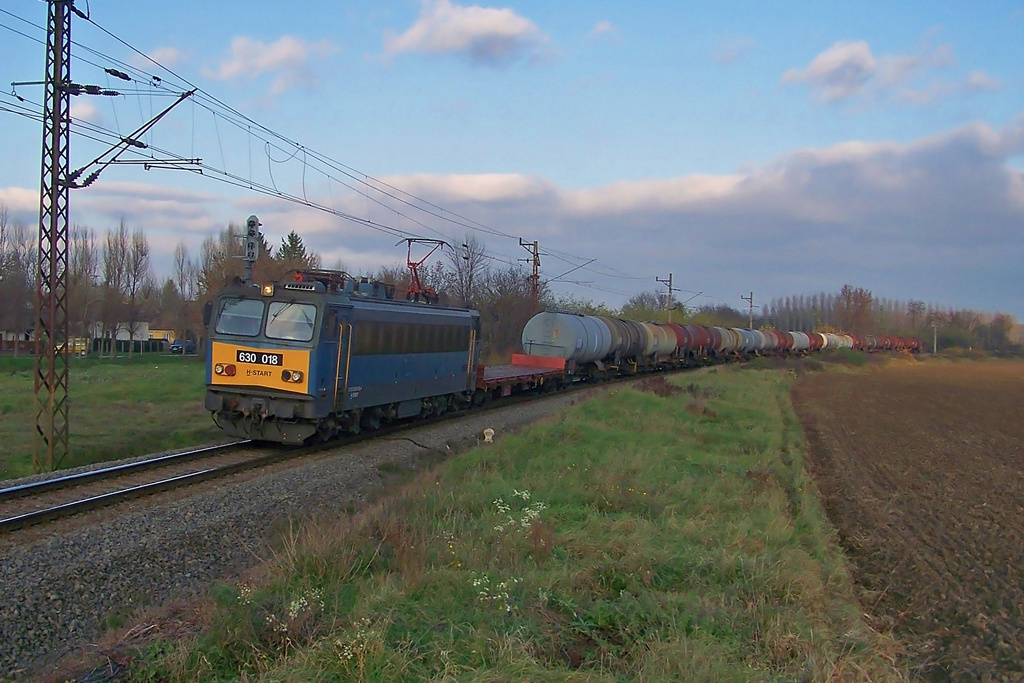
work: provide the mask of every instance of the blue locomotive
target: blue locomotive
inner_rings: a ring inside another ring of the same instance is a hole
[[[296,272],[290,281],[260,286],[231,285],[217,295],[210,312],[206,405],[218,426],[233,436],[295,444],[315,438],[329,439],[338,434],[379,428],[381,423],[406,417],[434,415],[472,403],[480,350],[480,317],[476,311],[394,299],[394,285],[354,278],[340,271],[307,270]]]

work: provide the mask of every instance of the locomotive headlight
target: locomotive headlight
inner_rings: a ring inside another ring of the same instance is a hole
[[[290,382],[297,383],[301,382],[303,375],[304,374],[300,371],[283,370],[282,375],[282,380],[286,382]]]
[[[262,292],[263,296],[274,296],[275,288],[274,284],[266,284],[262,286]]]
[[[216,375],[234,376],[236,372],[235,365],[219,363],[214,366],[214,371]]]

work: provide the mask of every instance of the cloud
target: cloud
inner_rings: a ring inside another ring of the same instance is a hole
[[[806,83],[817,100],[826,103],[846,102],[864,104],[880,101],[919,105],[930,105],[954,95],[963,95],[985,90],[997,90],[1002,84],[983,71],[972,71],[960,82],[933,78],[936,71],[953,67],[955,63],[951,44],[944,44],[933,47],[925,43],[914,54],[875,56],[865,41],[839,41],[815,57],[807,68],[786,70],[781,79],[784,84]]]
[[[1002,84],[1000,80],[989,75],[985,72],[981,70],[974,70],[969,73],[963,82],[963,86],[966,91],[971,92],[987,90],[996,91],[1002,89]]]
[[[132,182],[113,182],[99,181],[86,192],[75,196],[72,208],[76,215],[75,220],[89,223],[98,228],[115,225],[123,218],[127,224],[142,226],[149,230],[167,232],[182,236],[186,234],[205,234],[219,223],[215,213],[217,204],[224,200],[221,195]]]
[[[867,43],[863,41],[839,41],[817,56],[806,69],[791,69],[785,72],[782,78],[783,83],[808,83],[823,101],[833,102],[852,98],[860,94],[867,83],[877,72],[877,64]]]
[[[230,56],[224,59],[215,71],[204,67],[202,71],[205,76],[219,80],[232,82],[253,81],[265,74],[274,74],[269,93],[276,95],[299,85],[313,86],[315,82],[309,65],[313,58],[326,57],[339,49],[327,40],[308,42],[296,37],[286,35],[269,44],[244,36],[237,36],[231,40]]]
[[[1024,259],[1024,173],[1008,163],[1024,153],[1024,115],[1000,128],[974,123],[906,143],[854,140],[826,147],[797,149],[768,162],[729,174],[698,174],[666,179],[640,179],[583,189],[566,189],[544,177],[520,174],[405,175],[384,177],[379,180],[443,208],[451,223],[380,195],[380,205],[354,193],[342,196],[310,187],[310,199],[367,220],[458,244],[472,224],[494,228],[480,235],[491,255],[513,263],[522,256],[517,239],[539,240],[542,252],[599,259],[577,274],[587,286],[559,283],[555,290],[621,306],[629,295],[653,288],[654,277],[674,273],[678,286],[719,299],[700,298],[693,303],[722,302],[740,306],[739,294],[753,290],[760,300],[793,294],[837,290],[846,282],[871,289],[876,295],[986,310],[1003,310],[1023,318],[1019,265]],[[272,246],[293,228],[332,267],[339,261],[351,272],[366,273],[382,265],[402,265],[406,254],[393,235],[380,233],[362,224],[269,197],[227,190],[223,194],[102,180],[73,198],[72,220],[104,231],[124,217],[130,226],[142,226],[153,243],[154,261],[169,271],[174,245],[184,239],[195,256],[203,239],[252,213],[259,215]],[[38,191],[2,187],[0,201],[30,226],[38,208]],[[573,266],[542,255],[542,276],[552,276]]]
[[[387,31],[384,38],[385,56],[389,58],[403,53],[452,54],[468,59],[471,63],[487,66],[504,66],[522,58],[538,58],[542,56],[541,49],[548,39],[534,23],[507,8],[503,9],[457,5],[447,0],[421,0],[421,14],[412,26],[399,36]]]
[[[433,175],[423,174],[414,174],[398,177],[389,177],[381,178],[385,183],[399,185],[404,191],[418,196],[429,195],[442,201],[463,203],[470,202],[502,203],[524,201],[535,201],[543,197],[551,195],[557,191],[553,184],[536,176],[526,176],[518,174]]]
[[[593,270],[582,271],[579,278],[600,289],[578,289],[573,293],[608,302],[607,292],[649,287],[654,275],[674,272],[684,287],[719,297],[737,295],[754,287],[763,296],[836,290],[847,281],[872,289],[880,296],[923,299],[941,304],[1003,310],[1024,316],[1016,291],[1024,245],[1019,226],[1024,220],[1024,174],[1007,166],[1007,160],[1024,152],[1024,119],[1000,129],[977,123],[909,143],[852,141],[824,148],[799,149],[742,173],[631,181],[580,190],[566,190],[543,178],[513,174],[470,176],[412,176],[388,178],[388,183],[514,236],[540,240],[541,249],[598,258],[605,274],[611,267],[643,282],[604,277]],[[504,257],[517,257],[517,244],[484,234],[488,246]],[[449,240],[461,238],[462,228],[447,226]],[[549,261],[545,259],[541,271],[551,273]]]
[[[167,68],[174,68],[190,60],[192,56],[183,52],[177,48],[166,46],[156,48],[148,53],[149,58]]]
[[[921,53],[912,55],[888,55],[880,57],[878,66],[879,88],[887,89],[903,85],[915,77],[931,70],[953,66],[952,47],[947,44],[931,49],[925,48]]]
[[[741,38],[728,42],[719,44],[712,54],[712,59],[721,65],[726,66],[730,66],[738,60],[748,54],[752,48],[757,44],[755,40],[748,38]]]
[[[103,118],[99,110],[92,101],[77,99],[70,104],[70,114],[72,119],[90,122],[99,125],[103,125]]]
[[[9,220],[18,222],[28,225],[37,224],[39,219],[40,192],[38,188],[32,189],[17,187],[0,187],[0,207],[6,208]]]
[[[963,81],[957,82],[936,79],[921,88],[902,88],[895,95],[899,101],[919,105],[930,105],[953,95],[963,95],[986,91],[999,91],[1002,87],[1001,81],[990,76],[983,71],[971,71]]]
[[[621,37],[618,28],[611,22],[607,20],[603,20],[596,23],[590,34],[591,39],[602,39],[607,40],[613,43],[617,43],[621,41]]]

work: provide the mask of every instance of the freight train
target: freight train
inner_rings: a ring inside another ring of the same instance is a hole
[[[828,348],[920,350],[920,341],[896,337],[823,334],[653,323],[552,311],[539,312],[522,329],[523,354],[514,354],[510,365],[486,366],[480,364],[480,316],[476,311],[396,299],[394,285],[354,278],[340,271],[302,270],[285,282],[258,286],[237,284],[220,291],[208,313],[209,339],[205,404],[217,425],[232,436],[294,444],[377,428],[383,423],[408,418],[438,415],[525,390],[554,390],[576,382],[688,367],[767,354],[804,354]]]

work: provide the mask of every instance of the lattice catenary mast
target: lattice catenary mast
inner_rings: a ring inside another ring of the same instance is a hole
[[[32,462],[36,471],[53,470],[68,454],[68,386],[69,372],[67,346],[69,327],[67,304],[68,226],[69,196],[69,96],[71,56],[71,0],[50,0],[48,4],[47,46],[44,102],[37,284],[37,316],[35,326],[35,363],[34,386],[38,410]]]

